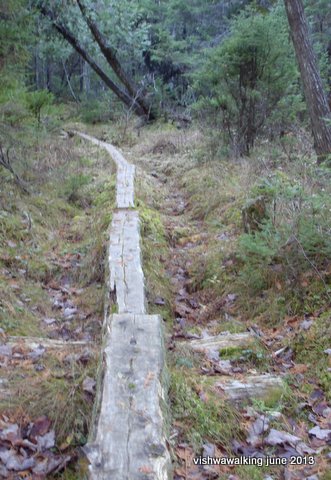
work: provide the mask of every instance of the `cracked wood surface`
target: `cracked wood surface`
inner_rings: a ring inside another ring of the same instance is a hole
[[[105,359],[106,365],[101,408],[95,441],[86,448],[87,454],[91,464],[91,479],[134,480],[141,480],[149,478],[164,480],[168,479],[168,467],[169,457],[163,432],[163,418],[161,407],[164,397],[161,379],[164,365],[164,351],[162,347],[162,327],[160,315],[113,314],[110,319],[106,338]]]
[[[110,292],[116,293],[118,312],[121,313],[127,312],[132,313],[145,313],[144,277],[141,262],[139,227],[139,217],[138,212],[131,210],[119,210],[114,213],[111,228],[109,248]]]
[[[144,480],[151,478],[158,480],[167,480],[171,478],[170,469],[170,457],[166,444],[162,406],[165,401],[162,381],[164,373],[164,348],[161,316],[155,315],[145,315],[145,304],[144,279],[141,263],[139,215],[134,208],[134,181],[135,167],[126,161],[120,152],[113,146],[82,133],[76,132],[80,136],[107,150],[117,165],[116,197],[117,209],[113,214],[109,243],[109,280],[110,298],[116,297],[118,313],[105,318],[104,354],[105,364],[99,415],[93,441],[88,444],[85,449],[89,462],[90,480]]]

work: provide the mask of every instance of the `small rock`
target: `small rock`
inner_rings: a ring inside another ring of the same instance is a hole
[[[272,446],[281,445],[287,443],[294,446],[300,442],[300,438],[288,433],[284,431],[279,431],[275,429],[272,429],[267,437],[266,436],[265,443]]]
[[[313,322],[312,320],[304,320],[300,325],[300,329],[307,331],[312,326]]]
[[[236,300],[237,296],[236,294],[229,294],[228,293],[227,298],[230,302],[234,302]]]
[[[194,299],[189,299],[188,302],[192,308],[197,309],[199,307],[199,303]]]
[[[95,393],[96,381],[90,377],[86,377],[84,381],[83,382],[83,389],[84,391],[89,393],[93,395]]]
[[[55,323],[56,323],[56,319],[54,318],[47,318],[43,319],[43,320],[46,325],[51,325]]]
[[[218,372],[229,376],[232,371],[232,365],[230,360],[220,360],[219,362],[218,360],[217,370]]]
[[[250,445],[255,446],[257,446],[261,441],[261,435],[269,429],[269,420],[266,416],[262,415],[260,415],[250,427],[248,433],[247,441]]]
[[[55,309],[61,309],[63,306],[63,301],[59,299],[54,299],[52,308]]]
[[[69,319],[73,318],[74,316],[77,312],[77,308],[73,307],[67,307],[66,309],[65,307],[63,314],[64,318]]]
[[[34,360],[40,358],[45,352],[45,348],[41,345],[39,345],[36,349],[32,350],[28,355],[28,357]]]
[[[216,236],[216,239],[223,241],[228,241],[229,239],[228,234],[225,232],[221,233]]]
[[[0,345],[0,356],[12,357],[12,347],[8,345]]]
[[[164,298],[160,297],[156,297],[154,301],[154,304],[160,306],[161,306],[165,305],[165,301]]]
[[[215,455],[215,450],[216,448],[214,444],[213,444],[208,443],[203,445],[203,457],[214,457]]]
[[[41,364],[36,364],[34,368],[35,370],[35,371],[39,372],[45,370],[45,366]]]
[[[324,353],[328,355],[331,355],[331,348],[324,350]]]

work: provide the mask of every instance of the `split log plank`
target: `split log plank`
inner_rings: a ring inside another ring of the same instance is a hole
[[[161,405],[165,402],[162,381],[164,370],[164,349],[159,347],[163,344],[162,321],[161,316],[155,315],[116,314],[111,316],[106,339],[105,356],[106,364],[101,407],[95,441],[84,448],[90,462],[91,480],[142,480],[148,478],[168,480],[170,458],[166,446],[166,440],[163,429],[163,416]]]
[[[235,402],[240,402],[245,400],[254,398],[265,399],[272,395],[272,396],[277,395],[281,396],[284,390],[284,385],[282,380],[279,376],[268,374],[262,375],[250,375],[242,379],[230,379],[226,378],[223,380],[218,379],[215,384],[216,389],[224,395],[228,399]]]
[[[224,350],[233,348],[248,347],[257,340],[257,337],[248,332],[246,333],[236,333],[238,334],[224,333],[219,335],[198,339],[190,341],[188,344],[191,348],[195,350],[202,351],[210,349],[216,350]]]
[[[119,314],[124,312],[141,314],[145,313],[144,277],[141,262],[139,226],[139,217],[138,212],[131,210],[118,210],[113,216],[110,235],[109,252],[110,292],[116,292],[118,310]]]
[[[105,363],[103,384],[101,388],[100,411],[96,428],[91,441],[85,448],[89,462],[90,480],[144,480],[151,478],[158,480],[167,480],[171,477],[170,470],[170,457],[166,444],[163,414],[161,406],[166,401],[163,388],[164,362],[164,349],[161,317],[154,315],[145,315],[145,303],[144,278],[141,263],[139,221],[138,212],[134,210],[134,179],[135,167],[126,161],[120,152],[113,146],[84,134],[75,133],[107,150],[117,165],[116,200],[118,209],[114,212],[111,227],[109,247],[110,297],[115,295],[119,313],[105,319],[105,336],[103,340]]]
[[[117,168],[116,196],[117,206],[119,208],[127,208],[134,207],[134,184],[135,166],[126,161],[122,154],[113,145],[106,143],[86,134],[78,132],[73,132],[81,137],[107,150],[116,164]]]

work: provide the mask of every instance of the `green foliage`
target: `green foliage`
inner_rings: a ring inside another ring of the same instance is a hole
[[[308,332],[300,333],[291,344],[294,351],[295,357],[297,363],[305,363],[308,367],[308,374],[313,380],[317,380],[325,392],[329,400],[331,400],[331,375],[328,370],[329,364],[328,356],[323,351],[329,348],[329,341],[331,333],[330,311],[326,311],[325,313],[315,320],[313,325]]]
[[[313,308],[313,302],[309,301],[309,296],[304,299],[304,289],[307,283],[304,279],[305,273],[310,272],[315,282],[320,283],[320,297],[327,299],[329,289],[321,273],[326,266],[331,255],[331,240],[330,236],[331,218],[331,203],[329,195],[322,191],[317,194],[309,195],[298,182],[291,180],[282,173],[278,173],[271,177],[262,180],[251,190],[253,194],[263,195],[269,211],[268,219],[261,223],[257,231],[247,234],[243,234],[239,239],[239,257],[243,263],[239,275],[241,288],[252,294],[258,294],[278,283],[278,288],[284,290],[285,299],[292,298],[288,303],[288,308],[292,304],[293,311],[287,313],[295,313]],[[281,294],[277,300],[281,301]]]
[[[211,50],[202,70],[196,76],[196,83],[200,96],[196,108],[204,118],[209,116],[213,125],[221,128],[226,139],[239,154],[248,154],[253,146],[258,135],[269,129],[282,128],[289,120],[293,120],[298,110],[301,106],[297,91],[298,76],[284,13],[282,7],[276,6],[267,13],[261,11],[250,5],[232,21],[230,33],[227,39],[217,47]]]
[[[80,197],[80,191],[84,186],[88,185],[91,180],[90,176],[85,174],[79,173],[80,174],[75,174],[69,177],[65,185],[65,190],[64,190],[66,197],[70,202],[74,203],[78,201]]]
[[[43,109],[44,111],[47,107],[51,106],[54,100],[54,95],[46,90],[38,90],[40,91],[30,92],[26,93],[25,98],[26,107],[36,119],[38,126],[40,126],[41,122],[41,114]]]
[[[83,122],[89,124],[95,124],[102,123],[106,122],[110,120],[112,116],[111,108],[106,98],[104,98],[99,100],[95,99],[94,100],[90,99],[87,100],[81,104],[79,114],[80,112],[80,117]]]
[[[172,409],[175,419],[186,422],[186,434],[189,439],[197,449],[202,445],[203,440],[207,439],[215,441],[220,444],[225,448],[229,448],[231,441],[236,435],[240,434],[240,424],[238,421],[238,417],[230,405],[210,398],[205,402],[200,399],[194,388],[194,380],[182,371],[173,371],[171,376],[170,397],[172,404]]]

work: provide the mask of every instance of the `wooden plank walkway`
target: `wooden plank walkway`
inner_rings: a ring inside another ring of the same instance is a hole
[[[171,478],[169,453],[167,449],[164,428],[164,417],[162,407],[165,402],[165,394],[162,381],[164,373],[164,354],[162,320],[159,315],[146,315],[145,304],[144,279],[141,262],[139,223],[139,214],[134,208],[134,179],[135,169],[115,147],[85,134],[74,132],[80,136],[107,150],[117,165],[117,188],[116,193],[117,209],[114,213],[111,228],[109,246],[110,295],[116,295],[118,312],[105,319],[104,353],[105,367],[100,409],[95,436],[85,448],[90,464],[90,480],[167,480]]]
[[[118,309],[118,313],[134,313],[141,314],[145,313],[144,277],[141,264],[141,260],[139,227],[139,215],[137,211],[131,210],[119,210],[114,213],[111,228],[109,248],[110,292],[116,293]]]

